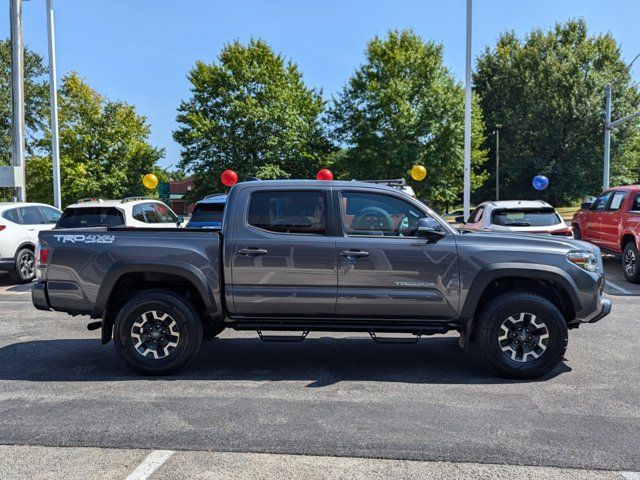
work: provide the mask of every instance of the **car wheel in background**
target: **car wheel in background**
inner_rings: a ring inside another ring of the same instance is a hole
[[[573,226],[573,231],[574,239],[579,240],[583,239],[582,238],[580,228],[576,225]]]
[[[554,304],[540,295],[523,292],[509,292],[500,295],[489,301],[479,314],[475,329],[475,343],[486,362],[505,377],[528,379],[536,378],[551,371],[560,363],[566,350],[568,341],[568,330],[564,317]]]
[[[196,308],[184,297],[173,292],[161,290],[147,290],[136,295],[124,305],[117,315],[114,325],[114,341],[117,352],[127,366],[145,375],[166,375],[176,372],[192,360],[200,349],[203,337],[202,323]]]
[[[634,283],[640,283],[640,260],[638,250],[634,242],[630,242],[625,245],[622,257],[623,272],[627,281]]]
[[[19,251],[17,255],[14,269],[9,272],[9,276],[12,281],[20,283],[30,283],[35,277],[35,253],[30,249],[24,248]]]

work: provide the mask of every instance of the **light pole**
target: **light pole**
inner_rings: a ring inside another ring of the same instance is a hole
[[[471,162],[471,56],[472,34],[472,0],[467,0],[466,7],[466,61],[465,84],[465,104],[464,127],[464,161],[463,200],[463,206],[464,218],[468,220],[470,213],[470,190],[471,180],[470,176]]]
[[[24,202],[26,197],[24,178],[25,134],[24,95],[23,61],[22,14],[22,0],[10,0],[11,41],[11,60],[12,82],[12,149],[11,154],[14,171],[13,175],[14,197],[18,202]]]
[[[61,209],[60,167],[59,143],[58,134],[58,117],[57,94],[56,62],[53,0],[47,0],[48,47],[49,59],[50,90],[51,128],[53,179],[54,204],[57,208]]]
[[[499,144],[500,138],[500,129],[502,128],[502,124],[496,124],[496,129],[494,132],[496,136],[496,201],[500,200],[499,199],[499,178],[500,158],[499,154],[500,142]]]

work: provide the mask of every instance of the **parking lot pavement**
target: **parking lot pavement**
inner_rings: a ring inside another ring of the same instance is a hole
[[[530,480],[543,478],[547,480],[630,480],[632,474],[628,473],[590,470],[561,469],[545,467],[443,462],[423,462],[380,459],[225,452],[153,451],[116,449],[35,447],[25,446],[0,446],[0,478],[16,480],[62,478],[66,480],[80,480],[148,478],[154,480],[185,479],[248,479],[255,480],[302,479],[307,480],[336,479],[363,480],[388,478],[446,480],[454,478],[459,480],[476,479],[513,479]]]

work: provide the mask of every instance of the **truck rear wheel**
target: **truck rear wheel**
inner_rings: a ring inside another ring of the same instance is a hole
[[[634,242],[628,242],[625,246],[622,257],[622,262],[623,270],[626,280],[632,283],[640,283],[640,260],[638,250]]]
[[[147,375],[166,375],[178,371],[193,359],[201,347],[203,335],[203,328],[197,310],[187,299],[175,293],[161,290],[149,290],[137,294],[122,307],[114,322],[114,342],[117,353],[127,366],[140,373]]]
[[[475,332],[475,340],[485,361],[502,375],[513,378],[531,379],[541,376],[551,371],[560,363],[566,350],[568,339],[568,332],[565,319],[554,304],[540,295],[523,292],[509,292],[500,295],[489,301],[478,315]]]

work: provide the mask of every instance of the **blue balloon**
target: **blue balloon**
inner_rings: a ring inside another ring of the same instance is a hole
[[[532,184],[535,189],[538,190],[543,190],[547,188],[549,184],[549,180],[546,176],[542,175],[536,175],[532,180]]]

